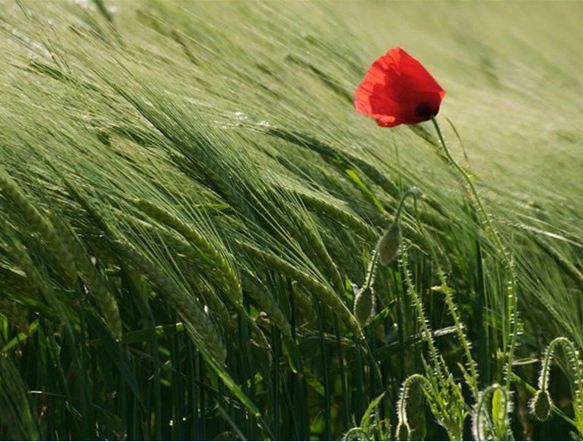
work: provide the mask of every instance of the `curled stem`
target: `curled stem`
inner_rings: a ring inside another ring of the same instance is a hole
[[[399,205],[395,214],[395,218],[394,223],[398,223],[400,220],[400,218],[404,204],[405,200],[410,196],[414,196],[415,201],[420,192],[416,187],[412,187],[408,189],[407,189],[400,199],[400,201]]]
[[[580,434],[583,434],[583,426],[581,418],[583,415],[583,368],[579,357],[579,353],[572,341],[565,337],[556,337],[548,346],[545,353],[541,370],[538,381],[538,389],[531,403],[531,412],[540,420],[546,420],[550,414],[554,409],[552,400],[548,391],[551,366],[554,358],[555,348],[558,346],[562,347],[567,358],[567,365],[574,378],[573,408],[575,415],[574,424]]]
[[[410,376],[403,382],[399,399],[397,406],[398,419],[398,423],[406,425],[409,429],[409,425],[407,413],[407,404],[411,388],[416,385],[420,385],[428,392],[432,391],[433,387],[430,381],[424,376],[420,374],[414,374]]]
[[[555,347],[560,346],[564,349],[567,356],[568,366],[573,373],[577,387],[581,388],[583,375],[581,365],[579,361],[579,354],[574,345],[567,337],[557,337],[551,341],[546,350],[538,382],[539,389],[544,391],[548,390],[548,386],[551,366],[554,358]]]

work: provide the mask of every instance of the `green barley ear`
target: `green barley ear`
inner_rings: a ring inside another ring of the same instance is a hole
[[[553,403],[551,398],[547,390],[539,390],[534,397],[530,403],[530,409],[532,414],[540,421],[545,421],[549,418],[552,408]]]
[[[28,224],[28,229],[37,233],[43,240],[46,245],[46,249],[51,253],[61,272],[70,280],[74,280],[77,274],[74,258],[64,246],[53,226],[46,214],[38,210],[19,186],[3,167],[0,167],[0,192],[9,203],[11,207],[19,212]]]
[[[276,270],[296,280],[309,291],[320,296],[329,307],[335,310],[347,323],[358,336],[362,338],[362,332],[359,325],[354,316],[345,304],[329,285],[324,284],[314,277],[306,272],[295,267],[280,257],[271,252],[267,252],[248,242],[236,240],[237,246],[248,256],[255,259]],[[309,305],[307,301],[305,305]]]
[[[64,219],[58,219],[52,214],[47,218],[52,224],[62,243],[64,248],[70,253],[77,271],[83,282],[86,291],[90,296],[93,302],[97,308],[102,320],[112,334],[114,338],[121,339],[123,326],[118,304],[114,291],[107,280],[98,270],[95,265],[91,260],[89,255],[80,239]]]
[[[136,197],[129,200],[133,205],[151,218],[168,227],[175,231],[198,250],[199,250],[204,257],[208,257],[214,264],[214,274],[223,281],[228,293],[231,297],[234,305],[242,305],[242,288],[238,275],[230,262],[213,243],[202,233],[183,221],[172,213],[150,201]]]
[[[379,254],[379,261],[381,265],[386,266],[396,258],[398,254],[401,241],[401,229],[398,221],[393,223],[385,233],[379,242],[378,246]]]

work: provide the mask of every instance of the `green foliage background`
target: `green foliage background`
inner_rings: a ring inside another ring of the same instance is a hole
[[[375,284],[378,314],[362,333],[351,314],[355,287],[362,286],[375,242],[390,223],[403,191],[414,185],[423,192],[416,205],[409,201],[403,221],[404,250],[438,348],[457,378],[464,360],[442,297],[430,289],[438,283],[429,248],[434,247],[451,287],[480,371],[480,388],[501,381],[505,316],[505,277],[497,251],[478,222],[464,188],[439,154],[431,126],[382,130],[353,111],[352,92],[373,59],[398,44],[422,61],[448,93],[438,117],[454,155],[470,169],[518,271],[521,333],[518,348],[512,427],[516,438],[568,437],[574,427],[556,413],[547,423],[536,423],[526,410],[546,343],[560,334],[583,346],[583,231],[582,126],[583,9],[578,2],[399,2],[107,1],[0,1],[0,6],[0,434],[1,438],[86,439],[338,438],[360,422],[371,401],[385,393],[373,406],[378,436],[394,435],[399,388],[408,375],[424,371],[424,346],[400,262],[379,270]],[[558,407],[571,417],[571,382],[558,368],[551,375],[551,393]],[[415,437],[447,437],[430,415],[419,414]],[[409,405],[420,410],[424,402],[419,391]]]

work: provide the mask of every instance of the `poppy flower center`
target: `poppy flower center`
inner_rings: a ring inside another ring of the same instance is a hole
[[[425,119],[429,119],[436,115],[437,113],[433,106],[432,106],[427,102],[422,102],[415,107],[415,114],[419,117]]]

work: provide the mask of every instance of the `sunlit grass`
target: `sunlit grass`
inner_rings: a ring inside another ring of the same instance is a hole
[[[552,368],[550,384],[540,382],[541,356],[554,337],[563,336],[583,347],[583,234],[581,96],[581,6],[577,3],[521,3],[391,2],[243,2],[97,1],[89,2],[0,2],[0,207],[0,437],[7,438],[325,439],[347,437],[386,438],[409,431],[412,438],[472,437],[472,411],[482,435],[542,438],[569,437],[569,431],[581,431],[571,404],[581,370],[570,346],[557,359],[570,376]],[[352,92],[373,59],[397,43],[421,59],[448,92],[438,117],[454,157],[473,174],[476,187],[511,258],[517,275],[520,325],[509,425],[497,416],[504,404],[504,364],[509,320],[506,309],[508,273],[492,233],[482,226],[472,198],[442,156],[431,124],[385,130],[353,112]],[[375,273],[375,315],[362,327],[352,313],[355,294],[365,283],[375,244],[391,223],[402,195],[414,185],[421,196],[406,203],[402,218],[401,257]],[[536,389],[548,390],[556,406],[549,421],[539,423],[527,410]],[[479,375],[464,380],[464,370],[471,374],[468,351]],[[432,412],[448,422],[445,429],[436,423]]]

